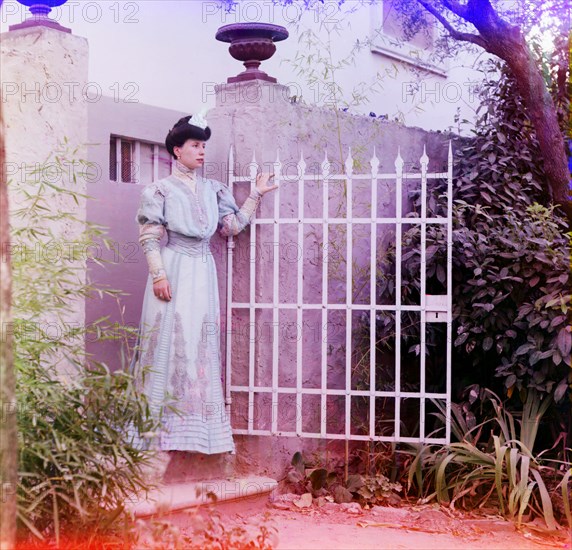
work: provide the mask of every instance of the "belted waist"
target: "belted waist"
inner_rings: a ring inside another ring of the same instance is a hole
[[[211,253],[210,248],[210,239],[201,239],[184,235],[175,231],[167,230],[168,241],[167,242],[166,247],[178,252],[189,256],[198,257]]]

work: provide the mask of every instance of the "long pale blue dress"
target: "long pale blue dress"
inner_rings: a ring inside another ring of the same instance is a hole
[[[235,451],[229,419],[226,412],[221,377],[220,328],[220,313],[216,266],[208,242],[219,226],[223,235],[236,234],[248,224],[260,197],[254,193],[240,210],[228,187],[218,181],[197,177],[196,192],[184,181],[172,175],[149,185],[143,189],[136,219],[141,226],[164,226],[169,241],[161,250],[161,257],[173,298],[167,302],[154,296],[151,274],[147,280],[137,343],[131,366],[132,372],[139,373],[144,365],[151,366],[151,371],[144,379],[143,389],[154,412],[162,411],[162,429],[152,439],[131,431],[135,446],[142,448],[192,451],[209,454]],[[170,403],[177,408],[178,414],[170,411],[165,405]],[[250,208],[245,210],[245,204],[250,200]]]

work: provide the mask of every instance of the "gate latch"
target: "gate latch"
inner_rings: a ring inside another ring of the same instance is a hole
[[[426,322],[447,322],[447,307],[448,295],[428,295],[426,297],[425,318]]]

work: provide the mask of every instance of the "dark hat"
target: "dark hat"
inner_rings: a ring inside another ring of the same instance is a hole
[[[206,125],[206,121],[199,115],[195,115],[195,119],[198,119],[197,124],[201,124],[201,126],[191,123],[195,120],[189,122],[193,115],[189,115],[181,118],[172,128],[167,135],[165,142],[166,147],[171,156],[175,158],[174,149],[176,146],[180,147],[189,139],[203,141],[207,141],[211,135],[211,129]]]

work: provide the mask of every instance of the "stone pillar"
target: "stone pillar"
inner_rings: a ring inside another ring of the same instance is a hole
[[[6,163],[8,179],[11,183],[10,194],[10,209],[13,213],[24,205],[24,192],[35,194],[44,182],[76,193],[85,194],[86,186],[79,161],[86,158],[88,103],[98,93],[88,86],[88,44],[86,39],[45,26],[28,26],[4,33],[0,37],[1,88],[6,126]],[[58,277],[50,269],[46,280],[42,280],[41,266],[47,262],[52,266],[72,267],[79,284],[85,283],[86,256],[84,246],[79,248],[75,244],[80,237],[86,217],[86,200],[77,195],[77,202],[60,190],[47,187],[49,209],[37,222],[37,232],[52,231],[53,238],[46,236],[42,245],[33,247],[16,235],[13,239],[13,254],[24,254],[32,269],[38,269],[38,284],[50,288]],[[85,299],[73,292],[65,296],[70,308],[55,317],[38,315],[32,322],[40,324],[28,327],[40,334],[40,329],[48,330],[53,339],[68,335],[70,327],[82,327],[85,321]],[[25,222],[13,214],[10,219],[14,229],[21,227]],[[77,220],[52,218],[64,212],[70,212]],[[56,360],[59,371],[67,371],[71,365]],[[82,349],[84,340],[74,340]]]
[[[213,154],[209,153],[210,158],[223,159],[232,144],[238,156],[235,158],[237,169],[245,168],[252,159],[252,153],[256,150],[258,163],[272,163],[275,159],[280,136],[284,135],[283,123],[288,123],[293,111],[287,86],[258,80],[247,82],[240,82],[228,84],[221,84],[215,87],[216,107],[209,112],[208,121],[213,133],[212,146],[209,142],[209,149],[213,149]],[[212,177],[221,179],[226,177],[225,166],[218,163],[209,163],[208,169],[212,172]],[[205,169],[205,176],[209,175]]]

